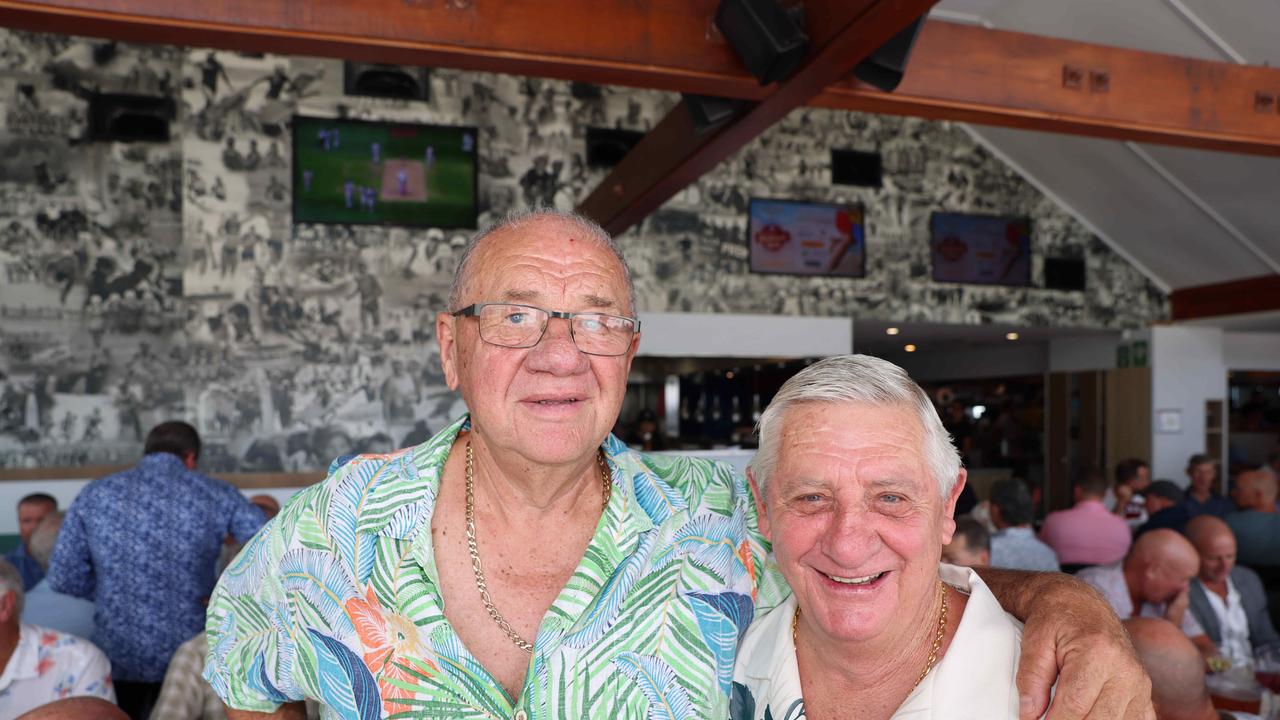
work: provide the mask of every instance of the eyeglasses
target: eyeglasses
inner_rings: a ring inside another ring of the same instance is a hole
[[[527,305],[498,303],[477,303],[453,312],[454,317],[478,317],[480,338],[489,344],[511,348],[528,348],[536,346],[544,335],[551,317],[569,320],[571,336],[580,352],[600,356],[617,356],[626,354],[640,325],[639,319],[600,313],[578,313],[554,311]]]

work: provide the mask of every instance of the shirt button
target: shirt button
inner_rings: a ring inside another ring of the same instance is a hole
[[[514,716],[513,720],[528,720],[528,714],[523,710],[518,710]]]

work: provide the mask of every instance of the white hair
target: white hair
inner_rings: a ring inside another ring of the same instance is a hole
[[[517,228],[528,223],[544,220],[556,220],[573,226],[584,234],[605,246],[617,259],[623,270],[623,277],[627,286],[631,312],[637,312],[636,297],[630,268],[614,239],[597,223],[578,213],[543,207],[512,211],[498,221],[479,230],[468,240],[462,251],[450,289],[447,311],[454,312],[461,309],[462,296],[467,280],[473,254],[480,243],[491,235],[501,230]]]
[[[915,410],[924,432],[923,452],[926,466],[934,477],[943,498],[947,497],[955,485],[961,466],[960,457],[928,396],[901,368],[880,358],[856,354],[826,358],[804,369],[785,382],[763,413],[758,424],[759,448],[750,465],[762,496],[769,479],[776,468],[780,451],[779,442],[786,412],[792,406],[814,403],[852,403],[883,407],[903,407]]]
[[[0,597],[9,592],[14,592],[16,596],[15,612],[19,617],[22,613],[24,601],[24,586],[22,578],[16,567],[7,560],[0,558]]]

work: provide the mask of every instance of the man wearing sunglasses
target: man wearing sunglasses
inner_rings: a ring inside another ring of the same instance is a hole
[[[748,485],[727,466],[694,459],[641,455],[612,436],[641,334],[628,267],[611,237],[577,215],[543,211],[519,215],[478,234],[463,252],[448,304],[435,323],[446,380],[464,399],[470,412],[424,444],[395,453],[336,462],[326,481],[297,495],[227,570],[210,604],[208,631],[211,650],[205,676],[230,708],[231,718],[301,717],[301,698],[314,698],[341,717],[560,718],[728,718],[737,641],[753,616],[778,604],[788,594],[758,532]],[[1052,718],[1151,718],[1148,684],[1108,607],[1066,576],[984,572],[983,578],[1013,613],[1027,619],[1022,664],[1023,718],[1040,717],[1058,680]]]

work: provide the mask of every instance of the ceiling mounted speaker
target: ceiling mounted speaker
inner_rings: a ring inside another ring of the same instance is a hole
[[[903,78],[910,53],[924,19],[922,16],[894,36],[855,67],[854,74],[858,79],[886,92],[891,92],[897,88]]]
[[[430,101],[429,71],[427,68],[348,61],[344,65],[344,92],[348,95],[424,101]]]
[[[809,39],[803,28],[803,17],[801,11],[789,11],[776,0],[722,0],[716,12],[715,23],[748,70],[762,85],[784,80],[796,70],[808,50]]]

